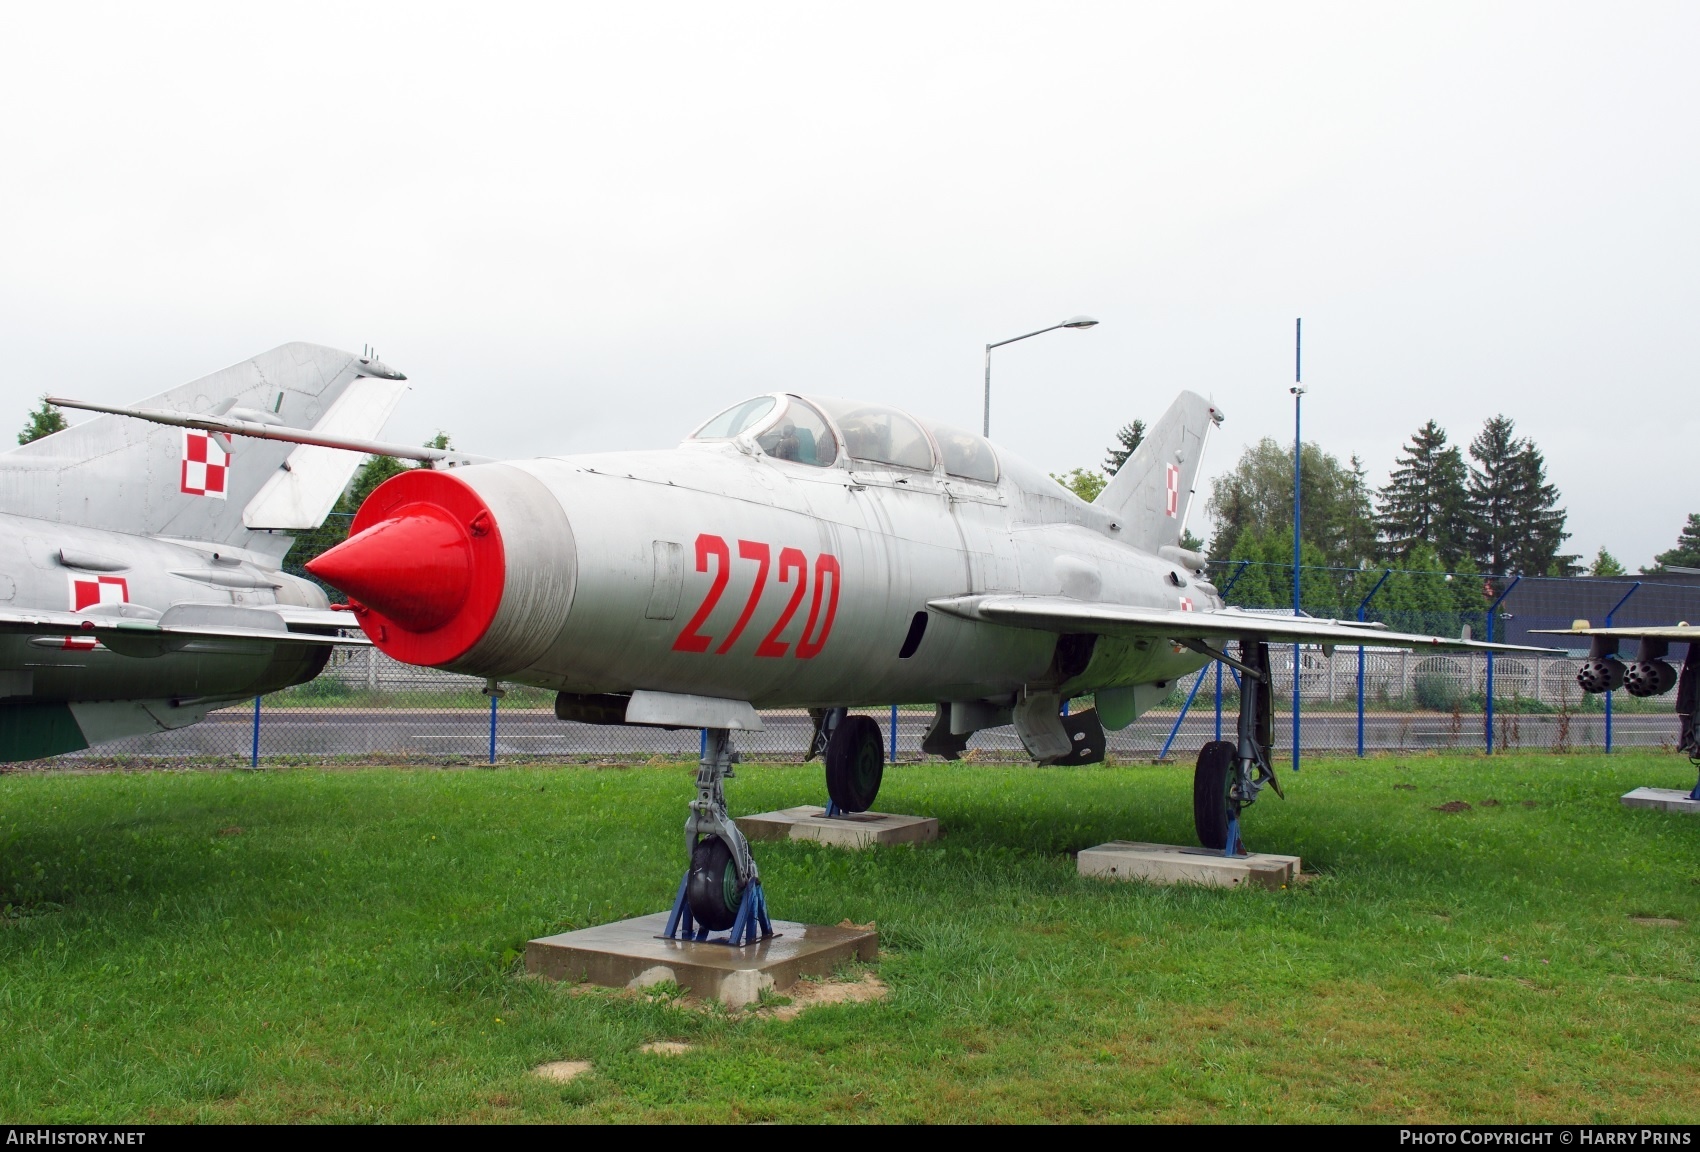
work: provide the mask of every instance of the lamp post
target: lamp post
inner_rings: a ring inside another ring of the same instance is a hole
[[[1295,405],[1295,430],[1293,508],[1294,512],[1293,547],[1293,606],[1295,618],[1301,616],[1301,458],[1302,452],[1301,415],[1302,397],[1305,391],[1302,386],[1302,318],[1295,321],[1295,384],[1290,389]],[[1292,768],[1296,774],[1300,767],[1300,727],[1302,675],[1300,645],[1295,642],[1293,651]]]
[[[989,437],[989,417],[991,389],[991,351],[995,348],[1058,329],[1085,329],[1095,326],[1099,323],[1096,319],[1082,315],[1078,315],[1063,322],[1009,339],[985,345],[984,381],[983,435]]]

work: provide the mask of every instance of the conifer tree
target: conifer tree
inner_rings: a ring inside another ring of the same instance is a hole
[[[1578,557],[1558,553],[1569,534],[1565,529],[1567,514],[1558,504],[1559,492],[1547,481],[1543,456],[1530,440],[1516,438],[1514,422],[1502,414],[1489,419],[1470,447],[1470,455],[1476,463],[1469,470],[1466,507],[1471,557],[1483,572],[1495,574],[1568,575],[1579,571]]]
[[[1516,547],[1514,515],[1515,493],[1518,483],[1517,455],[1520,447],[1514,435],[1514,424],[1508,417],[1498,415],[1489,419],[1468,449],[1474,464],[1468,469],[1467,490],[1468,541],[1472,559],[1480,571],[1497,574],[1510,571]]]
[[[1605,547],[1601,546],[1598,551],[1595,559],[1589,569],[1588,575],[1599,577],[1612,577],[1625,575],[1626,571],[1622,565]]]
[[[1430,546],[1446,568],[1456,567],[1467,551],[1464,517],[1467,471],[1459,448],[1448,445],[1445,430],[1431,419],[1410,438],[1389,478],[1389,484],[1378,491],[1375,526],[1381,541],[1383,559],[1408,563],[1417,549]]]
[[[1117,443],[1108,448],[1105,463],[1105,470],[1112,478],[1126,462],[1142,442],[1146,433],[1146,426],[1144,422],[1136,419],[1118,430],[1116,434]]]
[[[1665,571],[1667,567],[1700,568],[1700,513],[1690,513],[1675,547],[1659,554],[1655,558],[1653,567],[1642,569],[1643,574],[1657,574]]]
[[[69,425],[58,407],[49,403],[45,395],[41,399],[40,407],[30,413],[25,427],[18,435],[19,445],[27,444],[51,434],[66,429]]]
[[[1568,513],[1558,505],[1559,494],[1555,486],[1547,481],[1543,455],[1529,439],[1523,439],[1516,459],[1517,477],[1514,508],[1515,520],[1520,527],[1519,542],[1514,554],[1515,571],[1538,575],[1564,576],[1581,573],[1580,556],[1560,554],[1559,550],[1571,534],[1564,529]]]

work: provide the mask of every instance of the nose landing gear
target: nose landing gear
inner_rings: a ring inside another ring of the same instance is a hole
[[[759,874],[747,841],[728,814],[724,801],[723,780],[734,775],[733,766],[738,759],[727,729],[707,729],[697,777],[697,797],[691,803],[684,834],[690,866],[682,879],[663,933],[665,938],[709,941],[711,932],[731,929],[728,937],[720,942],[735,945],[749,944],[775,936],[768,916]]]
[[[1265,786],[1273,786],[1278,796],[1283,794],[1267,754],[1272,740],[1272,680],[1268,643],[1251,636],[1239,642],[1241,657],[1237,660],[1212,650],[1211,655],[1241,671],[1238,742],[1210,741],[1200,750],[1195,767],[1193,804],[1196,830],[1201,846],[1232,856],[1248,854],[1240,830],[1240,814],[1252,804]]]

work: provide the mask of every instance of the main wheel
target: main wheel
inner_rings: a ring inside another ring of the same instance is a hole
[[[702,925],[712,931],[732,928],[743,896],[733,852],[721,838],[711,835],[700,840],[693,849],[686,896],[693,917]]]
[[[1199,752],[1195,767],[1193,796],[1195,828],[1202,847],[1217,850],[1223,850],[1227,845],[1229,823],[1238,813],[1240,805],[1231,792],[1237,773],[1237,747],[1227,741],[1212,741],[1204,745]]]
[[[850,714],[839,723],[828,745],[825,759],[828,792],[837,808],[845,812],[862,812],[872,808],[883,778],[884,750],[880,727],[871,717]]]

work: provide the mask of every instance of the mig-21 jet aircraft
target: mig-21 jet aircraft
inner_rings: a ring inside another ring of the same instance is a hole
[[[321,587],[279,570],[294,531],[318,527],[346,486],[360,456],[327,448],[265,443],[234,445],[226,434],[195,426],[198,421],[249,423],[343,438],[376,435],[406,388],[404,377],[373,358],[295,342],[141,402],[141,408],[177,421],[179,428],[103,415],[0,454],[0,761],[32,759],[195,723],[216,707],[312,679],[324,667],[334,644],[368,644],[345,612],[332,612]]]
[[[881,783],[885,755],[877,721],[848,709],[928,700],[937,706],[923,750],[956,759],[975,731],[1010,724],[1039,763],[1089,763],[1104,758],[1104,728],[1122,729],[1167,696],[1175,680],[1219,660],[1244,677],[1237,740],[1207,743],[1194,766],[1194,823],[1205,847],[1236,851],[1239,813],[1277,780],[1271,760],[1271,643],[1539,651],[1458,639],[1393,633],[1373,625],[1253,614],[1228,608],[1207,578],[1205,558],[1179,546],[1207,436],[1223,416],[1205,397],[1183,392],[1097,499],[1086,504],[1039,470],[977,435],[882,405],[773,392],[748,399],[712,417],[677,448],[475,464],[450,471],[416,469],[381,484],[357,512],[349,539],[309,563],[311,573],[345,592],[368,637],[396,660],[555,690],[563,720],[705,729],[705,746],[685,835],[690,862],[667,933],[733,929],[733,939],[754,939],[767,925],[756,863],[725,807],[723,783],[735,761],[732,733],[762,728],[757,708],[810,708],[834,808],[848,814],[869,809]],[[1065,715],[1065,701],[1089,694],[1095,708]]]

